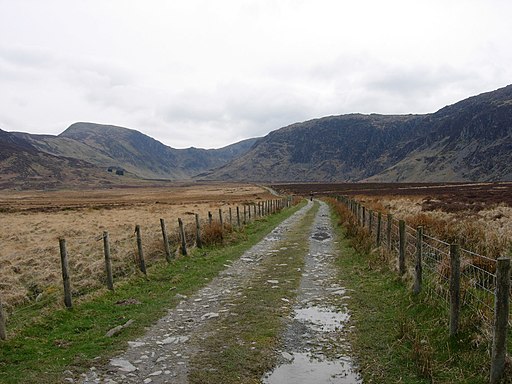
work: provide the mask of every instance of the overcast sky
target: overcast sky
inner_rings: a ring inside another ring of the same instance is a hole
[[[506,0],[385,0],[145,0],[0,0],[0,128],[9,131],[58,134],[74,122],[81,121],[118,125],[138,130],[176,148],[195,146],[205,148],[220,147],[250,137],[262,136],[283,126],[317,117],[355,112],[393,114],[434,112],[444,106],[476,94],[496,89],[512,83],[512,1]]]

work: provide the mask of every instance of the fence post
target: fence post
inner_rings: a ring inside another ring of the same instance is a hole
[[[364,228],[366,225],[366,207],[364,206],[362,206],[362,227]]]
[[[105,256],[105,266],[106,278],[107,288],[112,291],[114,290],[112,271],[111,259],[110,250],[109,237],[109,233],[106,231],[104,231],[103,234],[104,258]]]
[[[415,272],[415,277],[413,291],[415,295],[419,294],[422,288],[422,256],[423,234],[423,227],[419,226],[417,229],[416,238],[416,249]]]
[[[66,308],[72,308],[72,299],[71,294],[70,279],[68,271],[68,261],[66,245],[66,241],[64,238],[60,238],[59,241],[60,254],[61,258],[62,275],[63,279],[64,295],[64,301]]]
[[[387,227],[386,231],[387,237],[387,241],[388,251],[391,251],[392,249],[392,227],[393,215],[389,213],[387,215]]]
[[[239,229],[241,227],[240,212],[239,206],[236,207],[237,219],[237,225]]]
[[[244,203],[243,209],[244,207],[243,212],[243,224],[246,225],[247,223],[247,208],[245,204]]]
[[[223,209],[219,208],[219,220],[221,228],[221,231],[224,227],[223,218],[222,210]]]
[[[7,336],[6,334],[5,317],[1,300],[0,301],[0,340],[6,340]]]
[[[368,210],[369,222],[369,232],[370,236],[372,234],[373,218],[373,212],[372,210]]]
[[[180,233],[181,241],[181,253],[183,256],[187,256],[186,240],[185,235],[184,227],[181,218],[178,218],[179,229]]]
[[[229,223],[231,227],[233,226],[232,217],[232,209],[233,208],[229,207]]]
[[[208,212],[208,222],[211,227],[212,224],[212,214],[209,210]]]
[[[166,262],[170,263],[172,259],[169,243],[168,236],[168,234],[165,221],[162,217],[160,220],[162,233],[166,258]]]
[[[382,213],[380,212],[378,212],[377,221],[377,230],[376,239],[377,247],[379,247],[381,246],[382,238],[381,240],[382,224]]]
[[[450,247],[450,332],[450,336],[454,336],[458,333],[458,329],[460,310],[460,257],[459,246],[456,244],[451,244]]]
[[[248,214],[248,221],[251,222],[251,215],[252,217],[251,212],[251,206],[249,205],[247,206]]]
[[[509,318],[510,268],[510,258],[501,257],[497,259],[496,281],[495,302],[495,309],[493,327],[493,342],[491,356],[491,360],[490,383],[493,384],[499,382],[504,373],[507,350],[507,327]]]
[[[200,227],[200,223],[199,214],[196,213],[195,215],[196,229],[196,245],[198,248],[202,248],[201,231]],[[230,211],[231,213],[231,209],[230,207]]]
[[[399,224],[399,275],[402,276],[405,274],[406,270],[405,259],[406,242],[405,221],[400,219]]]
[[[146,275],[147,274],[144,256],[143,251],[141,233],[140,225],[137,224],[135,228],[136,237],[137,245],[139,260],[139,267],[140,271]]]

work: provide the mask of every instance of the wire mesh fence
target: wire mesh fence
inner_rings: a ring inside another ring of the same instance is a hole
[[[431,294],[435,295],[449,303],[450,299],[450,291],[451,261],[450,248],[451,244],[426,233],[422,233],[420,245],[418,241],[418,229],[405,224],[404,234],[400,233],[400,221],[389,214],[381,212],[380,237],[378,234],[379,226],[377,218],[379,213],[371,211],[357,202],[351,202],[342,199],[348,207],[359,207],[351,210],[356,217],[361,226],[365,226],[376,243],[379,237],[381,249],[387,250],[398,259],[402,248],[405,259],[405,271],[409,276],[413,276],[415,272],[415,263],[419,246],[421,249],[421,265],[423,273],[424,287]],[[458,248],[460,260],[460,299],[463,307],[471,313],[477,314],[486,326],[491,326],[494,318],[497,260],[471,251],[466,249]],[[399,240],[403,238],[404,245]]]

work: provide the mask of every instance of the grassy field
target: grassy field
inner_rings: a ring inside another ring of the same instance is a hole
[[[168,308],[175,306],[179,300],[175,294],[189,295],[205,285],[222,270],[226,267],[226,263],[237,258],[247,249],[260,240],[273,228],[286,217],[292,214],[299,207],[296,207],[254,222],[238,233],[228,246],[195,249],[190,257],[181,257],[169,264],[162,261],[155,262],[148,270],[148,278],[141,276],[135,276],[118,285],[115,292],[100,291],[93,297],[78,303],[72,310],[59,309],[40,317],[37,308],[26,309],[38,320],[21,329],[6,342],[2,342],[0,350],[0,383],[51,383],[60,382],[64,369],[71,368],[75,371],[85,370],[88,366],[105,362],[107,358],[124,349],[127,341],[143,333],[144,328],[162,316]],[[106,337],[105,333],[115,326],[124,324],[129,320],[134,320],[133,324],[115,337]]]
[[[225,222],[229,222],[228,213],[230,206],[234,213],[235,207],[275,198],[266,189],[252,185],[220,184],[183,184],[164,188],[124,188],[101,190],[69,191],[40,191],[24,192],[0,191],[0,221],[2,228],[0,235],[0,298],[8,312],[21,305],[52,299],[53,294],[61,289],[61,275],[58,237],[65,237],[67,242],[73,293],[77,297],[103,286],[104,263],[101,236],[104,230],[110,234],[114,278],[118,279],[135,273],[136,244],[134,229],[136,224],[141,225],[145,256],[149,264],[162,257],[163,245],[159,219],[165,218],[171,239],[176,251],[178,242],[177,217],[183,218],[189,235],[193,239],[195,214],[199,214],[202,220],[206,220],[209,210],[217,221],[219,207],[223,211]]]

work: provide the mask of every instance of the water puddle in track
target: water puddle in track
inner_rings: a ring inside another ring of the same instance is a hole
[[[262,379],[264,384],[283,384],[290,383],[299,384],[303,383],[328,384],[335,384],[362,383],[360,376],[355,370],[352,360],[348,357],[339,357],[333,360],[326,357],[319,351],[310,350],[305,352],[283,353],[286,363],[280,365]],[[328,307],[310,306],[310,307],[295,309],[294,319],[304,325],[309,329],[320,334],[327,334],[341,330],[346,324],[350,317],[347,312],[339,312],[334,308]]]
[[[334,308],[312,306],[305,308],[295,310],[295,319],[300,321],[306,324],[310,327],[318,331],[325,332],[332,332],[341,329],[348,320],[350,314],[336,311]]]
[[[302,384],[308,384],[312,383],[317,384],[338,384],[359,383],[362,381],[352,371],[352,365],[350,361],[345,361],[341,360],[331,361],[325,360],[320,357],[313,357],[308,353],[293,353],[291,356],[291,361],[276,368],[268,377],[264,378],[263,383],[268,384],[283,384],[287,383]]]

